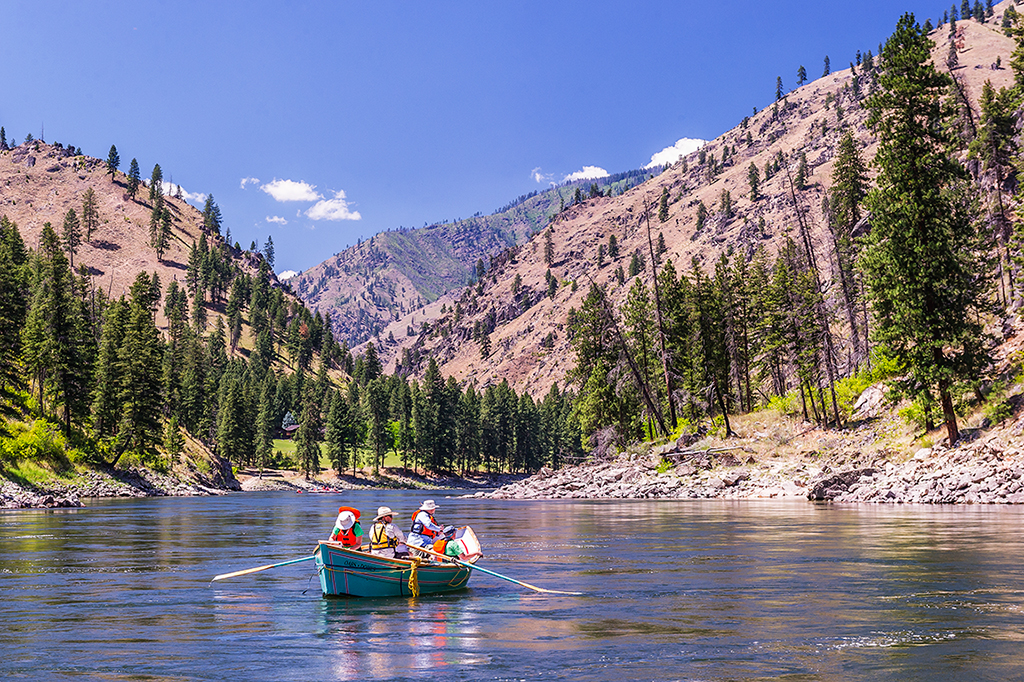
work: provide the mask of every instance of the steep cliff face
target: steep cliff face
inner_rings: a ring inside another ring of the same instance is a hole
[[[652,284],[651,251],[664,242],[664,253],[655,254],[660,268],[670,259],[679,273],[695,262],[708,268],[722,253],[751,255],[762,245],[772,254],[789,233],[795,234],[799,214],[808,223],[823,274],[831,278],[830,236],[821,203],[832,182],[832,172],[837,145],[847,129],[853,133],[862,159],[872,160],[877,143],[866,127],[865,99],[875,86],[872,70],[861,66],[833,72],[790,92],[773,106],[756,113],[672,167],[620,195],[590,198],[561,212],[527,242],[508,249],[477,285],[450,292],[429,306],[400,316],[382,329],[375,341],[384,359],[413,373],[422,372],[424,358],[435,357],[445,375],[482,386],[507,379],[514,388],[542,396],[553,383],[563,384],[574,363],[566,332],[569,309],[580,307],[591,282],[604,285],[616,306],[622,303],[632,282],[629,273],[634,253],[643,263],[637,276]],[[1014,43],[999,29],[1005,2],[988,22],[961,21],[954,36],[947,25],[932,33],[934,61],[945,71],[951,42],[959,63],[952,72],[977,113],[978,98],[986,79],[996,88],[1012,85],[1013,75],[1007,66]],[[760,170],[759,199],[751,199],[748,175],[751,163]],[[790,188],[803,160],[807,171],[803,189]],[[667,190],[668,212],[659,216],[660,198]],[[615,238],[619,256],[608,255],[611,237]]]

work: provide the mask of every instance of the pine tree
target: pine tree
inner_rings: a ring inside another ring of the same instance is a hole
[[[805,68],[802,64],[798,69],[797,76],[797,82],[798,86],[802,86],[807,80],[807,73]]]
[[[794,179],[794,184],[797,190],[801,190],[806,189],[806,183],[808,172],[808,165],[806,156],[806,152],[801,152],[800,161],[799,161],[796,175]]]
[[[118,152],[115,145],[112,145],[109,151],[106,163],[107,174],[110,174],[112,181],[113,181],[118,168],[120,164],[120,160]]]
[[[321,450],[320,446],[322,425],[320,406],[314,399],[314,385],[307,381],[302,402],[302,419],[296,432],[296,454],[301,469],[308,481],[310,474],[318,474],[320,470],[320,460]]]
[[[85,231],[85,241],[91,241],[93,233],[99,228],[99,216],[95,194],[91,186],[85,192],[83,196],[82,214],[81,218],[82,226]]]
[[[1003,200],[1004,182],[1008,176],[1017,151],[1014,110],[1016,106],[1013,91],[1005,88],[996,91],[986,79],[980,98],[981,113],[977,137],[970,144],[971,156],[982,161],[979,174],[992,179],[987,214],[997,242],[1001,249],[999,260],[999,287],[1003,304],[1009,303],[1009,295],[1006,289],[1007,283],[1011,292],[1014,288],[1012,257],[1010,250],[1011,224],[1009,219],[1007,203]]]
[[[221,376],[218,397],[217,424],[217,454],[238,467],[246,463],[247,455],[252,452],[254,443],[248,436],[246,427],[248,418],[244,393],[243,380],[238,369],[232,367]]]
[[[115,435],[120,417],[120,404],[118,400],[121,389],[121,365],[119,357],[119,349],[123,344],[128,316],[128,306],[123,297],[119,300],[113,301],[106,309],[104,316],[94,379],[95,383],[92,404],[92,420],[96,434],[102,437]]]
[[[17,389],[25,385],[21,366],[22,344],[21,331],[24,325],[29,297],[27,262],[28,256],[16,224],[8,220],[6,216],[0,216],[0,385],[5,389]]]
[[[74,269],[73,259],[75,253],[82,242],[81,227],[77,214],[73,208],[69,208],[68,212],[65,215],[62,228],[62,240],[65,248],[69,255],[69,268],[73,273]]]
[[[880,144],[876,160],[880,174],[865,203],[872,214],[872,230],[861,258],[875,316],[875,335],[889,356],[897,360],[919,385],[937,388],[951,446],[960,438],[951,390],[956,381],[973,380],[990,361],[980,321],[988,280],[980,238],[961,166],[946,151],[950,143],[941,99],[951,80],[929,64],[932,44],[910,13],[904,15],[883,49],[879,91],[870,100],[868,125],[878,136]]]
[[[151,176],[149,187],[149,203],[155,208],[157,203],[162,201],[163,196],[162,175],[162,171],[160,165],[156,164],[153,169]]]
[[[666,222],[669,218],[669,192],[667,187],[663,187],[663,192],[662,192],[659,204],[659,210],[658,217],[660,222]]]
[[[618,241],[615,234],[610,234],[608,244],[608,253],[609,257],[613,260],[617,260],[619,253]]]
[[[831,71],[830,66],[830,61],[828,56],[826,55],[824,59],[824,64],[823,77],[829,76]]]
[[[134,157],[131,162],[128,175],[127,190],[130,197],[134,200],[141,182],[141,178],[140,169],[137,161]]]
[[[344,471],[349,466],[349,454],[352,443],[352,427],[348,401],[342,393],[332,390],[325,430],[326,455],[339,476],[343,475]]]
[[[855,268],[858,253],[853,231],[861,216],[860,205],[867,193],[868,186],[866,169],[860,157],[852,134],[848,131],[840,141],[833,170],[833,183],[828,195],[827,224],[831,233],[837,271],[835,279],[839,282],[855,351],[859,353],[868,346],[866,318],[859,324],[857,318],[857,308],[860,297]],[[859,327],[865,336],[861,342]]]
[[[212,194],[207,196],[203,211],[203,229],[207,234],[216,235],[221,235],[222,219],[221,212],[214,199]]]
[[[750,187],[750,192],[749,196],[751,201],[756,201],[760,195],[759,191],[760,177],[759,171],[755,163],[751,162],[748,168],[748,180]]]
[[[118,433],[123,447],[140,455],[144,455],[160,441],[161,432],[160,421],[162,384],[160,374],[154,370],[161,365],[161,343],[153,318],[151,283],[146,273],[139,273],[132,288],[132,299],[129,307],[123,340],[118,352],[118,371],[120,382],[118,401],[122,407]]]
[[[7,142],[6,132],[4,128],[0,125],[0,150],[5,151],[9,149],[8,140]]]
[[[275,249],[271,234],[270,236],[269,234],[264,246],[264,258],[271,269],[274,269],[275,259]]]
[[[367,441],[373,453],[373,474],[377,476],[386,452],[393,444],[392,434],[389,428],[389,401],[385,386],[385,378],[378,376],[367,383],[366,390],[362,393],[363,403],[362,408],[367,428]]]
[[[781,76],[777,76],[776,87],[776,102],[781,101],[784,93],[783,87],[782,80]]]
[[[68,261],[61,250],[58,238],[50,223],[45,222],[40,239],[40,248],[36,255],[36,279],[22,334],[25,364],[37,386],[39,409],[45,412],[46,407],[45,396],[48,392],[52,397],[51,408],[63,407],[65,433],[70,433],[72,424],[81,421],[88,412],[88,400],[95,341],[84,314],[84,304],[78,296]]]
[[[184,449],[184,439],[181,433],[176,415],[172,415],[166,424],[164,436],[164,448],[169,458],[172,463],[178,461]]]

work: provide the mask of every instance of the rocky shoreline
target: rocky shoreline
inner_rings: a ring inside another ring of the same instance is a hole
[[[483,475],[472,477],[428,477],[408,474],[400,469],[382,470],[379,476],[337,476],[332,472],[308,480],[298,472],[240,470],[235,477],[227,469],[214,479],[194,471],[174,475],[134,469],[114,472],[84,471],[69,479],[54,478],[44,485],[24,486],[0,477],[0,509],[80,507],[86,498],[219,495],[234,491],[267,491],[332,492],[361,489],[479,489],[465,497],[514,499],[802,499],[840,503],[943,504],[1024,504],[1024,447],[1018,447],[1020,434],[1014,430],[980,438],[951,449],[939,445],[918,450],[911,458],[884,450],[869,457],[852,452],[823,454],[813,451],[787,455],[747,445],[690,449],[680,443],[652,447],[557,470],[545,468],[533,476]]]
[[[147,470],[133,469],[119,472],[115,475],[93,471],[83,471],[71,480],[52,479],[43,486],[24,486],[0,477],[0,509],[50,508],[82,507],[84,498],[180,496],[196,496],[219,495],[239,488],[236,480],[233,487],[228,483],[219,484],[209,481],[188,480]]]
[[[872,461],[843,457],[823,457],[813,452],[798,459],[767,456],[760,459],[740,448],[694,451],[670,444],[641,453],[626,453],[606,461],[589,463],[553,471],[545,468],[531,477],[493,491],[475,493],[472,497],[503,499],[791,499],[826,500],[838,503],[949,504],[1024,504],[1024,453],[995,435],[950,449],[940,446],[922,449],[905,461],[877,455]]]
[[[307,480],[301,473],[291,471],[269,470],[260,473],[254,470],[239,470],[235,476],[227,468],[214,479],[194,471],[183,472],[176,475],[160,473],[144,469],[131,469],[112,472],[86,470],[68,479],[52,478],[44,484],[25,485],[0,477],[0,509],[58,508],[81,507],[84,499],[93,498],[224,495],[230,492],[287,491],[308,492],[335,492],[364,489],[473,489],[482,488],[491,489],[523,479],[517,475],[484,475],[467,477],[431,477],[408,475],[398,469],[383,470],[377,478],[366,476],[338,476],[331,472]]]

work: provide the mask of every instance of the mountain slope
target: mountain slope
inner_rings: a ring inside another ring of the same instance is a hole
[[[423,313],[397,320],[382,332],[381,356],[411,372],[422,372],[422,359],[431,356],[439,362],[443,373],[483,386],[506,379],[517,390],[541,396],[554,383],[562,384],[573,363],[565,326],[570,308],[579,308],[591,281],[605,285],[616,307],[624,300],[632,278],[618,284],[615,270],[628,267],[634,252],[646,263],[640,275],[649,286],[652,279],[645,212],[649,212],[653,240],[662,232],[667,251],[659,260],[672,259],[677,271],[688,269],[693,258],[707,268],[722,253],[742,252],[749,257],[760,245],[772,253],[797,223],[797,207],[809,224],[822,267],[829,273],[828,231],[821,204],[831,181],[834,153],[845,130],[851,130],[866,162],[873,158],[877,143],[866,128],[863,99],[872,83],[871,76],[856,68],[862,97],[856,97],[851,68],[818,79],[788,94],[780,103],[754,115],[660,175],[619,196],[594,198],[566,211],[551,222],[552,264],[545,262],[545,237],[536,236],[485,277],[484,286],[450,293],[424,312],[438,317],[423,331]],[[1008,64],[1014,43],[998,29],[1006,2],[1000,4],[994,17],[983,25],[972,20],[959,22],[958,76],[974,106],[987,79],[997,88],[1012,84],[1012,71],[995,63]],[[760,199],[749,198],[748,168],[752,162],[759,170],[780,160],[782,168],[760,186]],[[932,33],[934,61],[944,66],[950,43],[948,25]],[[787,178],[795,175],[804,154],[808,172],[806,188],[795,193],[797,206],[793,204]],[[599,250],[614,234],[619,246],[620,258],[599,263]],[[659,199],[666,189],[671,200],[666,221],[658,219]],[[719,173],[709,173],[710,162],[701,157],[721,159],[727,146],[730,152]],[[548,268],[560,284],[553,298],[546,297]],[[479,331],[489,332],[490,354],[485,356]],[[697,230],[699,206],[709,211],[703,229]],[[723,210],[723,192],[729,192],[730,210]],[[402,330],[419,332],[407,337]],[[517,280],[521,288],[513,295]]]
[[[542,228],[562,205],[572,203],[578,191],[585,196],[590,194],[592,184],[599,192],[619,194],[651,176],[655,171],[635,170],[594,180],[578,181],[522,196],[491,215],[435,224],[419,229],[405,229],[383,232],[326,260],[290,280],[290,284],[308,305],[331,318],[340,337],[355,345],[379,334],[389,323],[434,301],[447,291],[461,287],[473,277],[478,259],[489,261],[491,257],[505,249],[527,240],[532,233]]]

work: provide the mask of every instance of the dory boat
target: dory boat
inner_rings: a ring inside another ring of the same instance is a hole
[[[449,592],[464,589],[469,581],[471,569],[463,565],[443,561],[394,559],[380,556],[364,551],[347,548],[336,542],[320,541],[313,555],[324,596],[383,597],[412,596]],[[460,561],[474,562],[481,556],[479,544],[472,530],[467,527],[458,530],[456,538],[463,550],[459,557]]]

